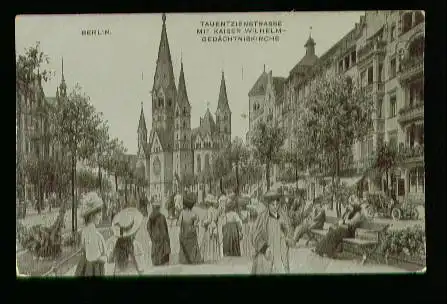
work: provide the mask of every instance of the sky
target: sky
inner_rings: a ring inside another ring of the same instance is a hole
[[[229,105],[232,112],[232,137],[238,136],[244,139],[248,129],[249,91],[265,67],[266,71],[272,70],[273,76],[287,77],[291,69],[305,54],[304,45],[310,33],[315,41],[316,56],[320,56],[354,27],[364,12],[289,12],[285,13],[166,14],[166,24],[175,78],[177,87],[181,61],[183,61],[187,92],[192,109],[191,128],[197,127],[207,108],[214,114],[217,107],[221,76],[224,70]],[[65,78],[69,92],[78,82],[97,110],[101,112],[109,123],[110,135],[123,141],[129,153],[137,153],[137,129],[142,103],[149,132],[152,123],[151,114],[151,94],[161,33],[162,21],[161,14],[111,14],[107,15],[29,15],[16,17],[15,41],[17,54],[23,54],[26,49],[39,41],[42,51],[50,57],[50,63],[41,67],[55,72],[54,78],[44,84],[45,96],[54,96],[61,79],[61,62],[63,57]],[[223,21],[228,20],[266,20],[281,21],[284,32],[280,34],[278,42],[202,42],[196,30],[201,27],[201,21]],[[111,35],[93,36],[81,36],[81,30],[109,30]]]

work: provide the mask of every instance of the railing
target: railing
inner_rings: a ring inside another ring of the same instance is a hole
[[[417,158],[424,157],[424,144],[417,145],[413,146],[405,145],[401,144],[399,147],[399,154],[402,160],[407,160]]]
[[[398,122],[403,123],[415,120],[423,119],[424,117],[424,104],[423,102],[419,102],[411,106],[409,105],[408,105],[404,107],[399,110],[399,115]]]
[[[406,56],[400,61],[399,72],[403,74],[418,70],[419,68],[423,67],[424,63],[424,57],[422,56]]]
[[[383,50],[386,45],[387,44],[385,40],[372,40],[368,42],[361,48],[360,48],[357,54],[358,59],[360,60],[373,53],[374,52]]]

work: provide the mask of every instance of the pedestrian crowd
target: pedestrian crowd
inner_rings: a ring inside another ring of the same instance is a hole
[[[204,198],[205,217],[200,218],[193,209],[197,201],[196,195],[189,193],[169,195],[165,205],[168,211],[168,219],[174,219],[179,229],[179,264],[192,264],[215,263],[226,257],[249,256],[252,260],[251,274],[289,273],[289,249],[294,246],[313,229],[322,229],[326,219],[325,210],[321,200],[305,201],[303,196],[291,194],[285,188],[268,192],[261,198],[265,207],[262,211],[254,212],[249,198],[235,193],[221,193],[218,197],[210,194]],[[76,276],[99,276],[109,273],[116,275],[132,275],[144,273],[143,251],[142,246],[135,238],[136,233],[140,228],[144,216],[148,216],[146,228],[152,244],[150,253],[153,267],[170,264],[171,246],[167,218],[161,213],[161,200],[153,199],[145,202],[143,197],[140,206],[151,205],[151,214],[143,214],[142,208],[127,207],[120,210],[116,208],[109,208],[112,218],[112,227],[113,235],[106,243],[103,237],[96,229],[104,201],[93,191],[82,198],[83,216],[85,224],[81,234],[83,256],[76,269]],[[349,205],[339,224],[333,227],[312,251],[321,256],[334,257],[338,246],[344,237],[349,237],[362,221],[361,209],[356,196],[350,196]],[[199,228],[204,232],[199,241]]]

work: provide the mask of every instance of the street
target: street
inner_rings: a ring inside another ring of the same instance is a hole
[[[251,257],[225,257],[213,264],[187,265],[178,264],[179,241],[178,240],[179,227],[175,226],[169,227],[169,231],[171,243],[171,250],[170,265],[153,267],[150,255],[151,246],[146,228],[147,222],[146,217],[136,235],[136,240],[142,244],[144,252],[145,275],[221,275],[250,274],[251,262]],[[295,248],[291,248],[289,253],[290,261],[290,272],[293,274],[320,274],[329,273],[333,274],[346,273],[401,273],[406,271],[402,269],[385,265],[369,264],[362,265],[358,263],[359,259],[345,259],[332,260],[328,258],[319,257],[311,252],[310,248],[304,246],[304,240]],[[202,218],[205,212],[199,208],[193,208]],[[74,267],[63,276],[73,276],[76,267]],[[199,243],[201,242],[203,230],[199,229]]]

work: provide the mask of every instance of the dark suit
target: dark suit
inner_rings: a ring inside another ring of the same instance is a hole
[[[311,215],[307,218],[301,224],[296,227],[294,235],[294,241],[298,242],[300,238],[302,238],[304,234],[308,232],[313,229],[323,229],[326,218],[325,211],[322,207],[316,214],[314,210]]]

